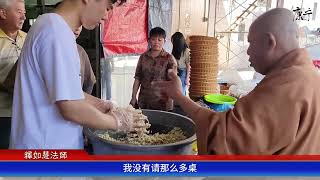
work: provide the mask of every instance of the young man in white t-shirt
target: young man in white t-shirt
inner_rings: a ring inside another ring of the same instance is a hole
[[[80,80],[80,62],[75,37],[73,33],[75,29],[82,25],[87,29],[94,29],[102,19],[103,20],[108,9],[112,9],[113,0],[64,0],[54,13],[43,14],[39,17],[28,33],[21,55],[21,60],[18,65],[14,92],[13,113],[10,148],[15,149],[83,149],[82,126],[101,129],[105,130],[110,129],[128,131],[133,130],[133,123],[129,116],[131,115],[117,112],[107,113],[110,108],[109,103],[82,92]]]

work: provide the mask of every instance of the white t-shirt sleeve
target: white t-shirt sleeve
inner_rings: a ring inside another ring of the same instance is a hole
[[[63,37],[63,34],[59,33],[59,39],[52,35],[57,32],[47,32],[46,38],[42,40],[38,39],[37,47],[39,64],[40,71],[47,89],[48,95],[51,101],[54,102],[64,100],[77,100],[84,99],[84,95],[81,87],[80,64],[79,57],[75,41],[72,38],[74,37]]]

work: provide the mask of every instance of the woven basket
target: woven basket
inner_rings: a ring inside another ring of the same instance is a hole
[[[213,68],[217,68],[219,66],[218,62],[214,63],[208,62],[192,62],[194,63],[190,63],[192,69],[193,68],[198,69],[198,68],[200,69]]]
[[[219,93],[215,91],[211,91],[209,92],[195,93],[189,93],[189,96],[192,97],[202,97],[208,94],[212,94]]]
[[[219,42],[218,41],[210,40],[204,40],[200,41],[190,41],[190,44],[188,45],[196,45],[194,44],[199,45],[207,45],[212,46],[210,45],[218,46]]]
[[[195,72],[203,74],[209,74],[207,73],[212,74],[216,74],[218,70],[218,64],[217,66],[213,66],[209,67],[208,65],[208,67],[200,68],[192,66],[191,67],[191,72]]]
[[[194,58],[192,59],[191,57],[190,64],[191,65],[195,66],[197,63],[211,63],[217,66],[218,66],[219,63],[217,62],[215,58]]]
[[[217,81],[213,80],[211,81],[191,81],[190,84],[190,88],[191,86],[194,87],[200,87],[198,88],[203,87],[205,88],[210,87],[217,87],[218,85],[217,86]]]
[[[209,65],[205,67],[199,67],[203,65],[197,65],[195,62],[194,64],[190,64],[191,68],[191,72],[195,72],[203,74],[207,74],[208,72],[209,71],[212,75],[212,73],[216,74],[219,68],[219,66],[220,65],[216,64]]]
[[[206,78],[208,79],[217,78],[217,73],[215,72],[205,73],[198,71],[194,70],[192,71],[191,69],[191,73],[190,78],[192,75],[192,78]]]
[[[215,84],[217,84],[217,80],[207,80],[209,79],[201,81],[199,80],[190,80],[190,86],[197,87],[211,87],[216,86],[214,87],[218,86]]]
[[[190,81],[190,86],[197,87],[216,87],[217,85],[215,84],[219,83],[215,80],[204,80],[206,81],[192,80],[194,81]]]
[[[199,61],[201,61],[207,63],[214,63],[218,62],[218,56],[216,55],[203,55],[199,54],[199,55],[192,54],[191,56],[190,54],[190,62],[195,62],[195,63]]]
[[[190,87],[189,90],[189,92],[192,92],[194,94],[200,93],[201,94],[205,93],[209,93],[216,92],[217,91],[217,87]]]
[[[205,61],[200,61],[196,62],[190,63],[191,68],[196,69],[208,69],[206,68],[214,69],[219,67],[219,64],[217,63],[212,63]]]
[[[203,38],[205,39],[190,40],[190,43],[204,42],[218,43],[219,43],[219,40],[215,39],[209,39]]]
[[[203,63],[217,63],[218,61],[218,56],[202,55],[191,55],[190,58],[190,62],[195,63],[199,62],[200,60]]]
[[[204,76],[201,76],[191,75],[190,78],[191,81],[196,82],[194,81],[209,82],[216,82],[217,80],[217,76],[213,75],[209,76],[208,75]]]
[[[200,75],[207,74],[209,70],[210,74],[214,73],[214,74],[218,73],[214,71],[218,71],[218,65],[209,65],[206,67],[199,67],[199,65],[195,64],[190,64],[191,68],[191,72],[193,72],[199,74],[200,72]]]
[[[189,45],[189,47],[195,48],[199,46],[202,47],[206,47],[217,48],[219,47],[218,43],[207,41],[201,41],[197,42],[191,42]]]
[[[199,47],[205,47],[213,49],[217,49],[218,48],[218,44],[211,43],[205,42],[200,42],[202,43],[198,42],[200,43],[190,43],[189,47],[190,47],[191,50],[196,49]]]
[[[216,78],[200,80],[199,78],[197,79],[194,78],[190,79],[190,86],[197,87],[214,87],[218,86],[217,84],[217,80]]]
[[[198,75],[199,76],[195,75],[191,75],[190,78],[190,80],[194,81],[209,82],[216,82],[217,80],[217,76],[213,75],[209,76],[211,75],[206,75],[202,76]]]
[[[190,94],[199,95],[214,93],[219,93],[218,89],[216,87],[208,88],[204,89],[206,88],[199,88],[195,87],[193,88],[189,88],[189,92]]]
[[[191,42],[194,41],[201,41],[205,40],[210,41],[217,41],[219,40],[213,37],[205,36],[196,35],[192,35],[194,36],[189,36],[189,38]]]
[[[189,96],[193,99],[201,97],[207,94],[213,93],[217,93],[218,91],[217,76],[219,68],[219,60],[218,62],[219,52],[218,45],[219,41],[214,37],[200,36],[190,36],[190,55],[191,59],[190,63],[191,67],[190,86],[189,91]]]
[[[204,69],[198,68],[191,68],[191,74],[192,72],[197,73],[197,72],[199,73],[209,75],[213,75],[217,74],[218,70],[218,67],[214,67],[216,68],[202,68]]]
[[[198,79],[190,79],[190,85],[191,83],[194,84],[199,82],[203,82],[213,84],[217,84],[218,83],[216,79],[202,79],[196,78]]]
[[[190,85],[189,91],[196,92],[211,92],[212,90],[216,91],[217,90],[217,86],[205,87],[207,86],[192,86]]]
[[[194,55],[198,56],[201,55],[199,56],[206,54],[204,55],[216,56],[218,57],[219,56],[219,52],[214,50],[199,50],[195,51],[191,51],[190,54],[192,56],[196,56]]]
[[[210,89],[206,89],[208,90],[202,89],[189,89],[189,94],[201,96],[201,95],[214,93],[218,93],[220,92],[216,89],[212,88]]]
[[[190,55],[191,58],[196,58],[209,56],[210,57],[214,57],[216,60],[219,56],[219,53],[218,52],[210,51],[193,51],[195,52],[191,52]]]
[[[212,55],[217,55],[218,57],[219,53],[218,49],[214,49],[206,47],[198,47],[200,48],[195,48],[191,50],[190,51],[190,55],[195,54],[199,55],[200,54],[206,53]]]
[[[219,54],[218,50],[204,50],[206,51],[202,50],[192,50],[194,51],[190,51],[190,55],[194,56],[197,55],[195,56],[204,55],[217,56],[218,58]]]
[[[203,65],[207,63],[203,63],[199,64],[193,63],[195,64],[190,64],[191,68],[191,71],[196,72],[203,72],[204,69],[206,69],[214,71],[218,71],[219,65],[217,64],[209,64],[209,62],[207,66]]]
[[[216,78],[217,76],[217,72],[216,74],[215,70],[210,70],[209,68],[209,72],[207,71],[203,72],[205,71],[201,71],[194,69],[195,70],[191,70],[191,76],[193,76],[195,78]]]
[[[196,79],[192,78],[194,79],[190,79],[190,85],[192,83],[193,84],[201,82],[215,84],[217,84],[217,80],[215,79],[202,79],[198,78]]]
[[[218,76],[216,73],[208,73],[202,74],[195,72],[193,72],[192,74],[191,72],[190,79],[192,78],[193,80],[197,80],[197,78],[200,82],[200,80],[203,81],[203,79],[208,80],[216,80]]]
[[[190,51],[190,55],[191,57],[206,56],[211,56],[218,57],[219,53],[214,51],[192,51],[191,53]]]
[[[199,51],[191,54],[190,53],[191,60],[192,58],[197,59],[204,59],[204,58],[215,61],[218,61],[219,54],[214,52],[208,52],[206,51],[200,52]]]
[[[210,40],[207,39],[203,40],[194,40],[192,41],[191,39],[190,44],[202,44],[200,43],[207,44],[219,44],[219,41],[217,40]]]

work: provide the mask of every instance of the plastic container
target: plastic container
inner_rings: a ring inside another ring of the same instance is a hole
[[[237,99],[231,96],[219,94],[207,94],[209,95],[205,95],[204,98],[205,103],[212,109],[217,112],[224,112],[234,107],[235,102],[236,104]]]
[[[209,95],[205,95],[204,98],[206,102],[217,104],[226,104],[224,103],[228,104],[233,105],[236,103],[237,99],[231,96],[219,94],[207,94]]]
[[[143,155],[150,155],[154,154],[161,155],[166,155],[170,154],[175,155],[190,155],[194,154],[192,148],[192,144],[196,139],[195,125],[191,119],[185,116],[174,113],[167,112],[155,110],[142,110],[143,114],[147,116],[151,125],[150,130],[155,133],[163,133],[167,132],[173,128],[173,127],[177,127],[181,128],[187,138],[188,139],[183,140],[173,143],[169,144],[153,145],[137,145],[127,144],[106,140],[97,136],[101,133],[109,132],[109,136],[115,137],[119,135],[111,131],[103,131],[87,128],[84,131],[93,147],[93,154],[99,155],[103,154],[132,155],[142,154]]]

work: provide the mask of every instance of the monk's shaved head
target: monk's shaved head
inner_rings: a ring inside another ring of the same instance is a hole
[[[293,13],[289,10],[284,8],[275,8],[265,13],[257,18],[254,22],[251,27],[253,29],[252,31],[263,33],[272,33],[275,37],[277,41],[277,43],[290,51],[299,47],[298,42],[298,31],[299,33],[297,22],[293,19],[295,18]]]
[[[290,10],[283,8],[275,8],[263,14],[256,19],[252,24],[249,31],[248,40],[250,44],[248,50],[249,60],[256,71],[265,74],[280,60],[282,56],[295,49],[299,48],[298,37],[298,26],[294,18],[294,14]]]

